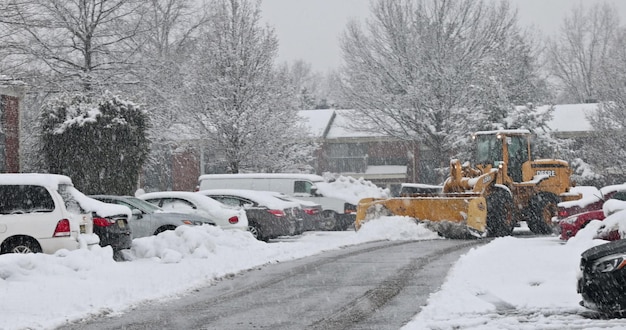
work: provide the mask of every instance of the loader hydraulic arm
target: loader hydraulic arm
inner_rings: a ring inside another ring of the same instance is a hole
[[[444,184],[443,193],[468,193],[466,192],[482,193],[488,185],[496,179],[496,175],[497,169],[492,169],[491,166],[487,166],[484,170],[470,167],[469,164],[462,165],[458,159],[453,159],[450,163],[450,175]]]

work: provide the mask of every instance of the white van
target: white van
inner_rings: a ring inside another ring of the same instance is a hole
[[[0,253],[44,253],[51,254],[61,249],[73,250],[79,248],[83,244],[88,247],[99,243],[99,237],[93,233],[92,211],[99,211],[92,206],[98,206],[97,202],[89,199],[73,187],[72,183],[69,177],[51,174],[0,174]],[[104,216],[110,215],[103,212],[98,212]],[[125,208],[121,211],[130,211]]]
[[[304,200],[309,200],[321,205],[323,208],[323,215],[327,218],[335,218],[335,230],[344,230],[351,226],[354,222],[356,214],[356,205],[339,198],[324,196],[323,191],[318,186],[326,183],[322,176],[310,174],[296,174],[278,173],[274,174],[262,173],[247,173],[243,174],[213,174],[201,175],[199,178],[198,190],[217,189],[244,189],[264,191],[273,191],[278,192]]]

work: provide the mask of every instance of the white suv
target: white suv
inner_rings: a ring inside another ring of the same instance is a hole
[[[73,250],[80,247],[98,244],[99,240],[93,232],[92,209],[91,205],[93,200],[89,199],[73,187],[71,179],[65,176],[49,174],[0,174],[0,253],[53,253],[61,249]]]

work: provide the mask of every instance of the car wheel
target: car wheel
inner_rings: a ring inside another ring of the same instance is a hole
[[[5,242],[2,247],[2,253],[17,253],[21,254],[34,253],[41,253],[42,249],[36,241],[30,238],[26,237],[15,237]]]
[[[269,240],[261,235],[263,234],[262,233],[260,228],[257,223],[251,222],[250,221],[248,228],[248,230],[253,236],[255,238],[258,240],[265,241]]]
[[[177,228],[174,226],[161,226],[163,227],[159,227],[155,232],[154,235],[157,235],[168,230],[174,230]]]
[[[340,221],[338,220],[338,216],[336,212],[329,210],[327,210],[322,212],[324,219],[325,217],[325,227],[324,229],[329,231],[334,230],[342,230],[341,227]]]
[[[113,253],[113,260],[117,262],[119,262],[126,261],[125,254],[123,250],[114,250]]]
[[[336,220],[333,214],[328,215],[328,212],[324,212],[326,213],[323,213],[323,219],[321,223],[320,222],[320,226],[319,230],[329,231],[334,229],[336,225]]]

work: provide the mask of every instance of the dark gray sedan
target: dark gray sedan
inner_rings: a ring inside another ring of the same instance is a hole
[[[135,197],[129,196],[99,195],[94,195],[90,197],[103,202],[127,206],[131,209],[133,215],[129,223],[132,231],[133,238],[145,237],[158,234],[167,230],[172,230],[181,225],[204,225],[202,224],[216,225],[211,220],[197,215],[180,213],[168,212],[164,211],[157,206]]]

